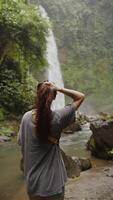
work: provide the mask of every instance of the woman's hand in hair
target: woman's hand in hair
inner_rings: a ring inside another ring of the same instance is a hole
[[[60,87],[56,86],[55,83],[49,81],[44,83],[45,84],[46,84],[51,87],[51,88],[56,90],[57,91],[61,90],[60,89]]]

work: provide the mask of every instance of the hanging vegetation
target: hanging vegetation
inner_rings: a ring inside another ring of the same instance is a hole
[[[6,1],[2,0],[0,2],[0,98],[0,109],[3,117],[3,111],[7,113],[14,113],[19,114],[24,112],[32,105],[34,96],[34,92],[36,81],[33,76],[32,71],[34,67],[36,71],[41,68],[45,65],[46,61],[44,56],[46,48],[46,37],[48,30],[48,22],[43,19],[40,14],[39,8],[35,6],[26,4],[23,0],[10,0]]]

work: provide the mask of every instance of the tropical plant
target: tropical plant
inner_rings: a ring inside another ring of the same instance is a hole
[[[22,0],[10,0],[6,1],[2,0],[0,2],[0,97],[1,95],[0,102],[0,106],[6,109],[10,112],[15,113],[21,113],[28,109],[31,105],[33,101],[35,87],[36,85],[36,81],[33,77],[32,72],[33,68],[37,70],[37,71],[41,68],[46,64],[45,56],[46,44],[46,36],[48,32],[48,22],[44,19],[41,16],[38,6],[30,5],[26,3]]]

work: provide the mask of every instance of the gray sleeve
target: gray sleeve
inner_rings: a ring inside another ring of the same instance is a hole
[[[23,154],[24,148],[24,139],[25,129],[24,120],[24,116],[21,121],[20,128],[19,129],[17,141],[20,146],[21,144],[21,148]]]
[[[71,105],[68,105],[63,108],[59,110],[58,109],[58,113],[60,117],[60,123],[61,129],[63,129],[70,125],[71,124],[75,121],[75,109],[76,111],[75,105],[74,107],[71,103]]]

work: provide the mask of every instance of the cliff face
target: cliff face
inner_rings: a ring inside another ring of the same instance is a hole
[[[51,19],[59,50],[59,55],[60,61],[62,65],[62,69],[64,73],[64,78],[66,86],[75,88],[83,91],[89,95],[89,101],[98,107],[98,110],[110,111],[112,107],[112,101],[113,96],[111,93],[112,88],[111,87],[113,79],[112,76],[113,67],[112,66],[113,60],[112,56],[113,50],[113,29],[112,25],[113,21],[113,4],[112,0],[105,0],[101,1],[97,0],[60,0],[39,0],[40,4],[45,8],[48,14]],[[33,1],[37,3],[37,0]]]

